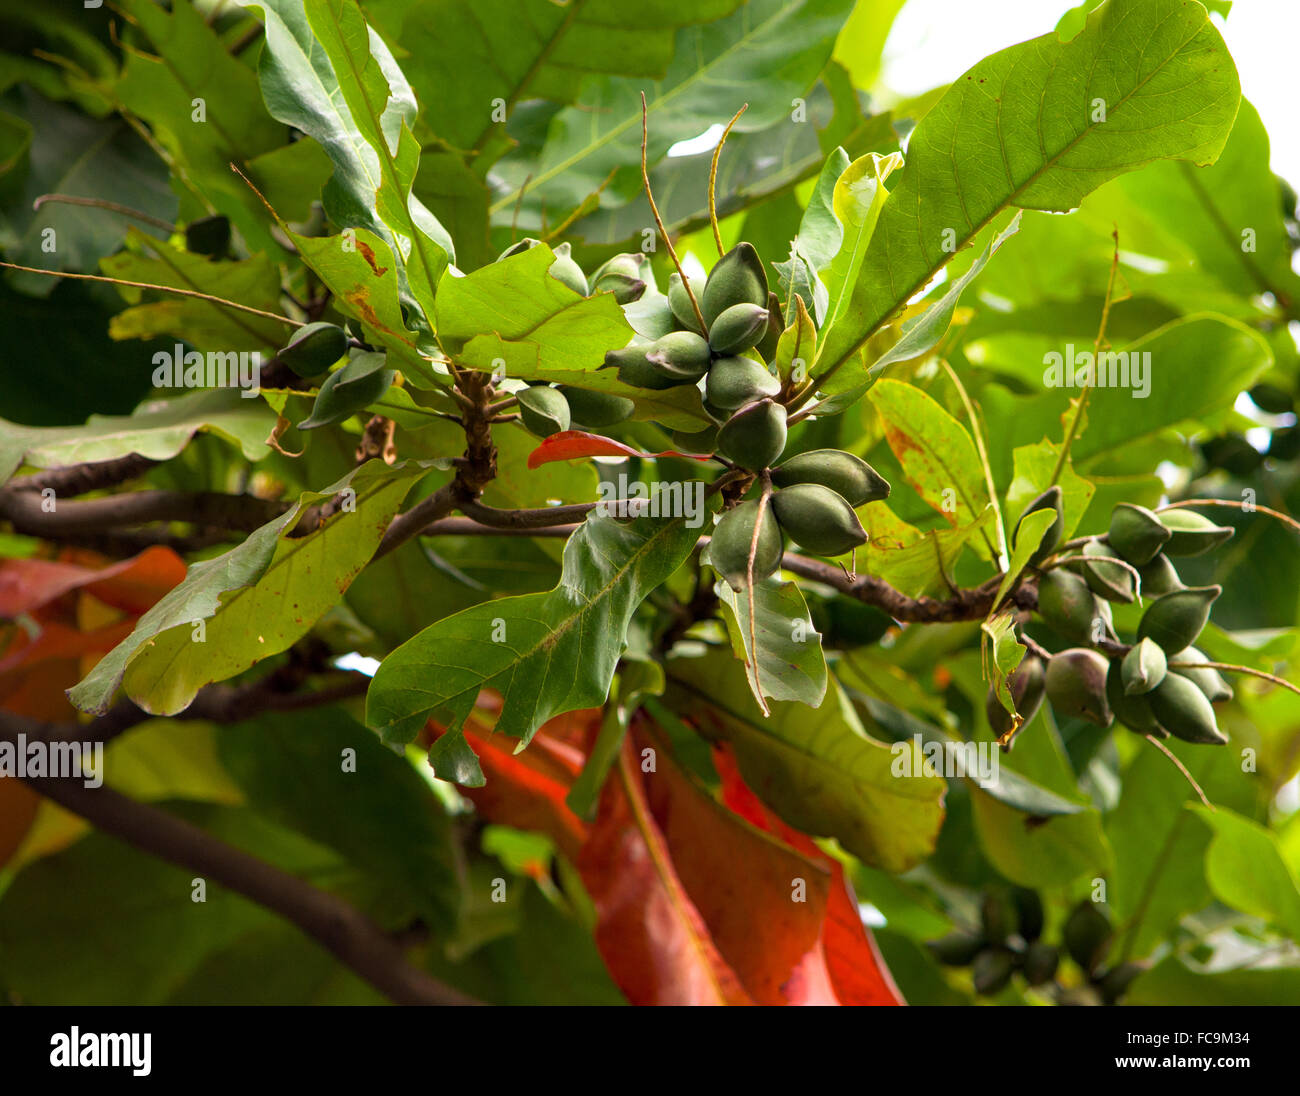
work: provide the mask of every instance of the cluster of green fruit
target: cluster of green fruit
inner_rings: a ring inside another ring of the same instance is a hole
[[[1051,656],[1045,669],[1040,659],[1028,657],[1011,678],[1011,693],[1025,722],[1032,718],[1044,696],[1060,716],[1075,716],[1108,728],[1116,719],[1134,732],[1207,744],[1226,744],[1212,704],[1232,697],[1232,689],[1215,668],[1190,666],[1210,660],[1192,645],[1208,622],[1212,605],[1222,591],[1220,586],[1188,587],[1182,583],[1170,557],[1200,556],[1228,540],[1235,532],[1185,508],[1157,512],[1125,502],[1114,507],[1107,533],[1083,539],[1081,550],[1057,558],[1038,581],[1038,614],[1045,624],[1074,646]],[[1020,520],[1035,510],[1054,507],[1058,515],[1030,560],[1036,565],[1058,550],[1062,527],[1060,489],[1055,487],[1034,501]],[[1110,603],[1133,603],[1139,595],[1152,598],[1141,616],[1132,645],[1122,644],[1114,629]],[[1010,728],[1010,717],[990,690],[987,710],[994,732],[1003,736]]]
[[[1123,963],[1108,969],[1103,965],[1113,939],[1109,918],[1092,901],[1084,900],[1074,909],[1064,923],[1060,947],[1041,940],[1045,920],[1043,905],[1036,891],[1015,887],[1008,894],[994,890],[986,891],[981,900],[979,931],[956,931],[926,944],[938,962],[949,967],[970,967],[975,993],[990,997],[1002,991],[1017,973],[1030,987],[1042,987],[1055,982],[1063,949],[1088,978],[1087,984],[1065,988],[1054,986],[1055,998],[1062,1004],[1115,1004],[1143,968],[1140,964]]]

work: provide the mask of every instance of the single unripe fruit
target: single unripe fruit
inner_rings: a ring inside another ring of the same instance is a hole
[[[1134,504],[1123,503],[1114,507],[1106,539],[1119,557],[1138,567],[1150,562],[1170,538],[1170,530],[1163,524],[1158,516],[1148,509]]]
[[[753,566],[753,580],[758,582],[775,572],[781,562],[783,551],[781,532],[769,505],[760,505],[760,501],[749,501],[740,504],[724,514],[714,529],[709,548],[711,564],[733,589],[739,591],[747,585],[749,556],[756,524],[759,526]]]
[[[714,407],[725,410],[733,410],[760,399],[778,394],[781,387],[780,381],[763,364],[748,357],[723,357],[712,363],[708,370],[705,390],[707,398]]]
[[[753,246],[742,241],[720,258],[709,273],[700,302],[704,323],[710,327],[724,311],[740,304],[752,304],[764,309],[768,301],[768,284],[764,266]]]
[[[1200,555],[1223,543],[1234,535],[1235,530],[1230,527],[1219,526],[1196,512],[1185,509],[1163,511],[1159,516],[1159,520],[1170,532],[1170,538],[1163,550],[1169,556],[1195,556]]]
[[[228,254],[231,236],[231,227],[229,219],[224,215],[217,214],[196,219],[187,225],[185,231],[186,248],[189,252],[215,258],[221,258]]]
[[[1143,638],[1122,659],[1121,674],[1125,695],[1133,696],[1149,693],[1163,681],[1167,671],[1167,663],[1165,652],[1149,638]]]
[[[1033,719],[1042,703],[1045,689],[1045,670],[1041,659],[1027,655],[1008,678],[1008,684],[1023,726]],[[1011,729],[1012,717],[1000,701],[994,688],[990,686],[986,698],[986,715],[993,733],[999,738]]]
[[[1204,744],[1224,744],[1229,740],[1218,728],[1214,710],[1209,700],[1193,681],[1177,673],[1169,673],[1158,687],[1149,694],[1149,701],[1153,715],[1169,733],[1189,742]]]
[[[1092,642],[1095,621],[1099,613],[1098,600],[1084,579],[1074,573],[1058,567],[1044,574],[1038,585],[1038,611],[1044,622],[1069,642],[1082,644]]]
[[[765,399],[738,410],[720,429],[717,440],[717,451],[741,467],[754,472],[770,467],[784,449],[787,438],[786,408],[770,399]]]
[[[1168,737],[1168,733],[1160,726],[1151,710],[1147,695],[1128,695],[1124,691],[1121,659],[1113,659],[1109,665],[1106,687],[1107,700],[1115,719],[1134,733],[1162,738]]]
[[[936,940],[927,941],[926,945],[939,963],[946,966],[960,967],[969,965],[984,947],[985,942],[981,937],[965,932],[956,931]]]
[[[526,237],[506,248],[498,257],[496,261],[499,262],[512,256],[520,254],[540,245],[541,241],[535,238]]]
[[[563,394],[553,387],[528,387],[515,393],[523,425],[531,432],[541,437],[569,429],[571,421],[570,408]]]
[[[775,492],[772,497],[772,507],[782,528],[796,544],[816,555],[831,556],[840,555],[867,542],[868,536],[850,505],[836,492],[819,484],[799,484]]]
[[[988,890],[982,896],[980,908],[980,919],[984,939],[990,944],[1003,944],[1015,930],[1015,915],[1013,907],[1005,895],[995,890]]]
[[[653,278],[648,260],[642,253],[622,253],[613,257],[600,266],[590,278],[591,292],[611,292],[620,305],[632,303],[640,299],[653,284]]]
[[[780,488],[802,483],[817,483],[836,491],[853,507],[888,498],[891,486],[875,469],[855,455],[836,449],[818,449],[799,454],[788,459],[772,472],[773,483]]]
[[[566,399],[570,411],[571,423],[593,428],[609,426],[627,420],[635,410],[635,401],[616,395],[570,386],[562,386],[557,389]]]
[[[1085,899],[1072,911],[1063,928],[1063,942],[1069,955],[1083,970],[1091,974],[1104,957],[1111,935],[1109,917],[1091,901]]]
[[[1100,596],[1111,602],[1130,603],[1135,600],[1135,581],[1132,572],[1117,563],[1095,558],[1113,556],[1113,550],[1108,546],[1097,541],[1088,541],[1081,550],[1084,557],[1092,557],[1096,560],[1082,564],[1082,574],[1091,589]]]
[[[709,344],[702,336],[691,331],[676,331],[665,335],[655,341],[646,354],[646,359],[668,377],[681,381],[696,381],[704,375],[710,364]]]
[[[664,390],[690,381],[669,377],[657,365],[648,361],[646,355],[653,344],[643,343],[606,352],[603,368],[616,368],[619,380],[628,385],[649,389]]]
[[[766,308],[769,314],[766,328],[755,348],[760,358],[769,363],[773,362],[776,357],[780,338],[785,326],[783,321],[780,302],[776,294],[769,292]]]
[[[549,274],[554,278],[583,297],[588,296],[588,286],[586,277],[581,268],[571,256],[571,245],[567,242],[556,246],[553,250],[555,260],[549,269]]]
[[[1039,544],[1027,561],[1032,565],[1036,565],[1052,553],[1060,543],[1064,529],[1064,524],[1061,488],[1056,484],[1041,494],[1026,507],[1017,521],[1012,538],[1012,545],[1015,546],[1021,525],[1030,514],[1045,509],[1055,510],[1055,518],[1042,535]]]
[[[1044,926],[1045,916],[1042,901],[1037,891],[1023,887],[1015,887],[1011,892],[1011,900],[1017,914],[1017,929],[1020,936],[1029,943],[1038,939]]]
[[[1256,384],[1248,393],[1253,402],[1265,413],[1278,415],[1292,412],[1295,407],[1293,394],[1286,390],[1270,384]]]
[[[1168,666],[1170,672],[1179,674],[1194,682],[1212,703],[1231,699],[1234,695],[1232,687],[1218,671],[1211,667],[1185,667],[1176,664],[1180,662],[1193,663],[1211,662],[1209,658],[1194,646],[1189,646],[1176,654],[1174,664]]]
[[[1113,719],[1106,695],[1106,681],[1109,667],[1106,659],[1096,651],[1084,648],[1072,648],[1054,655],[1049,662],[1046,674],[1046,694],[1055,711],[1062,716],[1075,716],[1107,728]]]
[[[699,320],[691,303],[690,296],[683,285],[680,275],[673,273],[669,277],[668,301],[674,317],[685,328],[698,333]],[[704,288],[703,280],[693,278],[690,282],[690,287],[697,302],[701,298]]]
[[[654,340],[676,329],[678,324],[665,294],[648,292],[638,300],[623,306],[624,317],[637,335],[646,340]]]
[[[325,322],[315,322],[299,328],[284,347],[277,353],[277,358],[299,376],[310,379],[321,375],[348,351],[348,338],[346,332],[336,325]]]
[[[1267,455],[1275,460],[1286,462],[1292,461],[1300,457],[1300,425],[1273,430]]]
[[[718,430],[717,425],[710,425],[698,431],[686,431],[682,430],[672,431],[673,444],[685,453],[708,453],[713,451],[716,445]]]
[[[1207,587],[1192,587],[1170,593],[1155,599],[1145,611],[1138,626],[1138,638],[1152,638],[1169,655],[1175,654],[1194,642],[1208,621],[1212,605],[1222,592],[1222,588],[1216,585]]]
[[[714,353],[720,356],[738,355],[755,346],[767,331],[769,313],[765,308],[749,303],[742,303],[726,309],[710,326],[708,340],[710,346]]]
[[[1001,991],[1008,983],[1014,968],[1014,960],[1011,952],[1001,949],[986,949],[978,954],[972,964],[972,981],[976,993],[983,996],[991,996]]]
[[[1141,584],[1141,592],[1146,597],[1155,597],[1185,588],[1172,562],[1162,553],[1158,553],[1150,562],[1138,568]]]
[[[1128,962],[1115,967],[1106,974],[1098,986],[1104,1003],[1114,1005],[1125,994],[1133,981],[1148,968],[1144,963]]]
[[[1025,952],[1022,969],[1026,982],[1031,986],[1038,986],[1048,982],[1054,978],[1059,966],[1059,951],[1056,947],[1040,942],[1036,942],[1031,944]]]

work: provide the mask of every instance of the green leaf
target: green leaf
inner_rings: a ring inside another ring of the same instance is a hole
[[[900,153],[892,153],[883,157],[876,153],[870,153],[849,164],[833,185],[831,215],[841,228],[839,246],[822,274],[829,296],[829,303],[817,320],[820,326],[824,320],[829,332],[848,308],[852,291],[888,193],[884,181],[904,163]]]
[[[1096,810],[1085,810],[1076,814],[1055,816],[1031,827],[1026,824],[1031,815],[1004,803],[975,786],[971,798],[976,830],[985,853],[995,868],[1008,879],[1023,886],[1039,888],[1069,883],[1088,872],[1102,872],[1106,866],[1108,853]]]
[[[914,597],[948,589],[955,563],[965,547],[975,538],[985,539],[991,535],[996,516],[992,506],[987,507],[974,521],[954,529],[944,528],[922,532],[901,521],[883,504],[870,504],[860,511],[860,517],[872,540],[859,551],[865,572],[882,579],[906,595]]]
[[[1197,806],[1196,813],[1215,833],[1205,859],[1206,878],[1216,897],[1231,907],[1267,921],[1292,939],[1300,938],[1300,887],[1281,855],[1275,834],[1248,819],[1221,807],[1213,812]]]
[[[753,585],[755,632],[757,646],[757,686],[753,680],[754,650],[751,645],[748,591],[737,593],[723,580],[716,584],[715,591],[725,609],[725,620],[736,655],[750,667],[751,689],[761,688],[763,696],[780,701],[798,701],[817,709],[826,695],[827,674],[820,636],[815,629],[801,591],[795,583],[771,578]]]
[[[868,396],[878,415],[888,443],[902,467],[905,476],[924,501],[941,513],[946,521],[954,527],[973,521],[990,502],[977,450],[969,432],[935,400],[920,388],[902,381],[886,379],[877,383]],[[992,545],[985,536],[986,547],[992,553]]]
[[[676,36],[672,59],[662,79],[650,85],[641,77],[590,77],[576,104],[555,114],[539,156],[522,150],[495,165],[509,187],[492,203],[491,212],[510,221],[518,207],[518,226],[531,230],[540,225],[543,208],[551,224],[602,188],[602,205],[620,206],[640,190],[641,92],[646,93],[649,136],[648,160],[656,163],[675,142],[695,137],[749,102],[733,133],[750,133],[788,120],[792,99],[806,93],[826,64],[851,0],[750,0],[737,13],[709,24],[682,28]]]
[[[1008,713],[1014,716],[1018,713],[1006,678],[1021,664],[1027,648],[1017,640],[1015,629],[1016,622],[1014,610],[1006,610],[988,618],[981,623],[981,645],[986,638],[991,648],[992,658],[985,663],[990,671],[991,681],[999,701]],[[1027,519],[1025,533],[1032,538],[1031,545],[1036,545],[1042,530],[1030,529]],[[1054,513],[1047,511],[1046,516],[1048,520],[1036,523],[1044,528],[1054,519]],[[1000,601],[1005,592],[1000,589],[995,605]],[[1017,562],[1013,556],[1012,567],[1014,572]]]
[[[367,698],[367,722],[393,744],[412,740],[432,713],[458,733],[483,688],[493,688],[503,696],[503,708],[495,730],[520,738],[526,744],[541,724],[555,715],[604,703],[633,612],[648,593],[670,576],[692,551],[699,535],[681,520],[642,518],[624,525],[605,515],[592,514],[566,542],[561,583],[549,592],[500,599],[468,609],[433,624],[387,656],[374,676]]]
[[[362,874],[373,877],[410,901],[433,931],[446,932],[454,925],[458,904],[457,890],[463,870],[445,810],[409,761],[384,748],[366,728],[336,705],[309,712],[268,714],[218,731],[220,759],[256,809],[275,822],[338,852]]]
[[[177,4],[169,11],[150,0],[129,0],[123,5],[130,19],[142,28],[157,51],[157,55],[127,48],[125,68],[112,93],[133,115],[148,121],[154,134],[185,173],[187,186],[197,189],[218,211],[227,215],[254,249],[278,249],[267,228],[267,215],[258,197],[230,168],[285,144],[285,132],[265,110],[253,71],[230,54],[197,8],[190,4]]]
[[[260,254],[242,261],[217,261],[150,238],[133,227],[127,236],[130,249],[108,257],[99,264],[104,275],[120,279],[162,285],[200,292],[277,314],[281,312],[280,271],[268,256]],[[294,328],[284,323],[207,301],[163,294],[162,299],[141,304],[144,290],[121,285],[122,296],[134,306],[114,315],[109,327],[110,335],[117,340],[171,335],[202,351],[263,351],[283,345]]]
[[[1243,1006],[1300,1005],[1300,969],[1286,967],[1221,970],[1210,973],[1195,970],[1177,956],[1170,955],[1134,981],[1125,997],[1125,1004],[1134,1005]]]
[[[1160,158],[1179,158],[1202,164],[1214,161],[1228,138],[1241,96],[1237,74],[1222,39],[1202,6],[1178,0],[1110,0],[1089,14],[1085,29],[1067,43],[1052,33],[993,54],[970,69],[925,116],[912,136],[902,178],[885,204],[853,288],[852,323],[839,323],[823,342],[820,357],[827,372],[837,368],[1001,212],[1014,207],[1064,212],[1075,207],[1087,193],[1112,177]]]
[[[631,6],[619,0],[593,0],[561,5],[545,0],[419,0],[407,7],[402,25],[391,36],[412,54],[406,66],[437,135],[459,149],[483,149],[501,128],[493,107],[499,99],[507,111],[526,100],[545,99],[568,104],[575,99],[585,76],[661,77],[672,58],[676,29],[686,23],[707,23],[733,12],[743,0],[699,0],[686,8],[673,0],[651,0]]]
[[[994,600],[994,608],[1000,605],[1041,544],[1043,535],[1056,519],[1056,512],[1053,507],[1028,514],[1020,525],[1009,563]],[[1014,668],[1014,663],[1008,670]]]
[[[732,745],[745,782],[791,826],[812,835],[836,838],[844,848],[870,865],[901,873],[932,853],[943,815],[944,780],[925,772],[919,751],[909,742],[892,749],[868,736],[839,687],[811,719],[805,707],[792,703],[773,703],[771,717],[763,717],[750,695],[744,668],[728,657],[716,653],[706,658],[672,660],[668,667],[670,694],[675,686],[679,710],[705,735],[722,737]]]
[[[1005,513],[1018,515],[1031,502],[1050,486],[1060,451],[1060,445],[1044,439],[1035,445],[1018,446],[1013,453],[1013,478],[1007,490]],[[1067,458],[1057,481],[1062,490],[1062,507],[1064,522],[1061,538],[1062,544],[1074,536],[1096,492],[1095,485],[1074,471],[1072,462]],[[1036,547],[1038,540],[1031,538],[1031,545]],[[1029,537],[1026,524],[1025,538]]]
[[[0,482],[6,482],[23,463],[40,468],[113,459],[132,453],[154,460],[166,460],[178,454],[199,431],[210,431],[238,445],[247,460],[258,461],[269,451],[266,441],[276,421],[264,403],[243,398],[243,394],[228,390],[194,392],[169,401],[147,401],[130,416],[91,415],[83,427],[27,427],[0,419]]]
[[[80,710],[101,713],[109,707],[119,683],[137,704],[153,714],[171,714],[185,709],[202,686],[234,676],[256,662],[289,648],[337,601],[370,558],[413,481],[428,470],[413,462],[391,468],[372,460],[321,492],[304,492],[293,506],[223,555],[190,565],[186,579],[141,616],[133,632],[107,655],[67,695]],[[355,493],[355,510],[338,512],[313,533],[299,537],[289,536],[306,506],[332,497],[348,487]],[[198,641],[197,622],[203,622],[202,640]]]
[[[263,96],[272,115],[320,142],[336,169],[325,193],[326,210],[335,225],[368,229],[384,240],[403,261],[402,275],[426,316],[431,316],[434,292],[439,276],[455,255],[451,239],[426,207],[410,193],[418,167],[419,145],[412,132],[417,110],[414,95],[388,49],[350,0],[266,0],[246,5],[261,10],[267,36],[259,68]]]
[[[663,391],[650,391],[621,383],[613,369],[602,370],[605,351],[627,345],[634,335],[612,293],[583,298],[547,273],[555,259],[549,247],[541,245],[460,278],[449,272],[440,285],[437,312],[439,335],[445,344],[464,344],[455,357],[460,364],[521,379],[559,382],[636,399],[639,416],[652,416],[669,427],[697,430],[707,421],[697,389],[688,385]]]
[[[793,296],[802,296],[805,307],[819,325],[825,322],[829,304],[828,292],[817,276],[830,264],[840,250],[845,232],[835,205],[841,179],[852,165],[844,148],[836,148],[826,160],[803,214],[798,233],[791,245],[791,259],[787,262],[774,264],[780,275],[781,296],[786,300],[786,319],[788,323],[795,323]],[[792,293],[791,288],[796,285],[801,287],[799,293]]]
[[[817,408],[820,414],[832,414],[852,404],[870,388],[876,378],[888,365],[919,358],[933,349],[947,332],[963,292],[974,278],[980,274],[992,256],[1019,228],[1020,215],[1019,214],[994,238],[985,250],[939,299],[916,315],[904,319],[898,326],[898,338],[879,356],[873,357],[866,347],[836,369],[828,370],[824,362],[815,365],[812,372],[817,379],[817,388],[825,397]],[[854,323],[851,313],[846,322]]]

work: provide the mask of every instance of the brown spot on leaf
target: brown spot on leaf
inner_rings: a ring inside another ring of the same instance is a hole
[[[383,277],[387,272],[389,268],[385,267],[378,267],[376,263],[374,250],[367,244],[363,241],[357,240],[356,245],[363,257],[374,272],[377,277]]]

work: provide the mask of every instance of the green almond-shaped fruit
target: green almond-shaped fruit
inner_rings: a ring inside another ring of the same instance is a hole
[[[785,446],[787,438],[787,415],[785,407],[769,399],[765,399],[742,408],[730,417],[719,430],[717,441],[717,451],[740,467],[753,471],[765,469],[778,459]]]
[[[1127,991],[1133,981],[1148,969],[1147,963],[1127,962],[1115,967],[1106,973],[1098,985],[1103,1001],[1109,1005],[1115,1005]]]
[[[1055,654],[1049,661],[1046,673],[1046,695],[1057,715],[1078,717],[1107,728],[1113,720],[1106,693],[1106,681],[1109,667],[1106,659],[1096,651],[1085,648],[1071,648]]]
[[[1258,408],[1268,414],[1280,415],[1292,412],[1295,408],[1295,398],[1293,393],[1275,385],[1264,383],[1256,385],[1250,389],[1248,394]]]
[[[713,406],[725,410],[733,410],[768,396],[774,396],[779,393],[781,386],[779,379],[770,372],[765,365],[751,358],[741,356],[720,358],[709,366],[705,389],[706,397]]]
[[[649,362],[646,356],[652,344],[641,343],[606,352],[603,368],[616,368],[619,380],[631,386],[649,389],[662,390],[690,382],[684,379],[675,378],[665,374],[656,364]]]
[[[611,292],[620,306],[638,301],[648,290],[654,291],[654,279],[647,257],[640,253],[621,253],[608,260],[593,273],[590,282],[592,292]]]
[[[926,942],[926,946],[941,965],[957,967],[968,966],[985,946],[985,941],[979,936],[968,932],[955,931],[941,938]]]
[[[1179,665],[1179,663],[1201,663],[1213,661],[1194,646],[1189,646],[1174,656],[1174,663],[1168,666],[1170,671],[1182,675],[1195,683],[1212,703],[1232,699],[1234,692],[1227,680],[1213,667],[1192,667]]]
[[[681,326],[689,330],[698,332],[699,322],[691,302],[690,296],[683,285],[680,274],[672,273],[669,278],[668,300],[672,313]],[[692,278],[689,285],[698,303],[704,291],[704,282],[700,279]]]
[[[766,308],[769,314],[766,330],[755,347],[757,354],[766,362],[771,363],[776,359],[779,341],[784,329],[780,303],[775,293],[769,292]]]
[[[1181,557],[1200,555],[1223,543],[1234,535],[1235,530],[1230,527],[1220,526],[1196,512],[1186,509],[1177,509],[1161,512],[1159,519],[1171,535],[1163,550],[1167,555]]]
[[[540,437],[544,437],[569,429],[571,422],[570,408],[564,395],[557,389],[549,387],[528,387],[515,393],[523,425],[531,432]]]
[[[1014,958],[1009,951],[1002,949],[985,949],[978,954],[972,964],[972,982],[976,993],[983,996],[993,996],[1007,986],[1014,969]]]
[[[1057,947],[1039,941],[1032,943],[1025,951],[1022,966],[1022,972],[1028,985],[1037,986],[1047,983],[1054,978],[1058,969],[1060,953]]]
[[[1036,890],[1024,887],[1014,887],[1009,895],[1016,913],[1018,934],[1026,941],[1031,942],[1039,938],[1044,927],[1045,915],[1042,899]]]
[[[1144,597],[1156,597],[1185,588],[1172,562],[1162,553],[1158,553],[1150,562],[1138,568],[1141,584],[1141,591]]]
[[[1042,660],[1033,656],[1026,656],[1019,665],[1008,677],[1008,685],[1023,727],[1033,719],[1041,705],[1045,689],[1045,671]],[[1012,729],[1012,717],[999,699],[995,688],[991,684],[986,696],[986,716],[995,736],[1000,737]]]
[[[742,503],[723,514],[713,531],[709,551],[712,565],[734,590],[738,591],[746,587],[748,580],[748,562],[757,524],[758,538],[754,557],[753,576],[755,583],[774,573],[779,566],[783,555],[782,535],[770,505],[760,505],[759,500]]]
[[[225,215],[217,214],[196,219],[187,225],[185,231],[186,248],[189,252],[215,258],[224,258],[228,252],[231,238],[231,227],[229,219]]]
[[[341,327],[327,322],[316,322],[304,326],[295,331],[289,342],[277,353],[277,358],[299,376],[310,379],[321,375],[348,351],[348,336]]]
[[[1147,695],[1127,695],[1124,691],[1121,659],[1113,659],[1109,666],[1106,689],[1108,703],[1116,720],[1134,733],[1162,738],[1168,737],[1168,733],[1159,724],[1151,710]]]
[[[1133,696],[1149,693],[1161,683],[1167,671],[1167,663],[1165,652],[1149,638],[1143,638],[1129,650],[1122,660],[1121,675],[1125,695]]]
[[[1021,525],[1029,515],[1041,510],[1050,509],[1055,511],[1055,518],[1042,535],[1038,546],[1029,558],[1029,565],[1036,565],[1052,553],[1060,543],[1064,529],[1062,490],[1058,485],[1053,485],[1032,501],[1021,514],[1013,531],[1012,542],[1014,548]]]
[[[647,360],[667,376],[678,380],[696,381],[705,375],[711,359],[708,342],[702,336],[691,331],[674,331],[656,340],[646,354]]]
[[[750,303],[742,303],[726,309],[710,326],[708,340],[710,347],[715,354],[722,357],[740,354],[754,347],[766,333],[769,314],[767,309]]]
[[[309,416],[296,425],[300,431],[339,424],[383,397],[394,380],[396,371],[387,367],[387,356],[385,352],[360,352],[350,357],[344,365],[330,374],[321,384]]]
[[[751,304],[765,309],[769,295],[766,271],[753,245],[742,241],[720,258],[709,273],[700,302],[704,323],[710,327],[724,311],[740,304]]]
[[[868,536],[853,509],[843,497],[836,492],[819,484],[798,484],[775,492],[772,497],[772,507],[782,528],[796,544],[815,555],[830,556],[840,555],[867,542]]]
[[[1076,906],[1067,919],[1063,928],[1063,942],[1066,950],[1073,960],[1086,972],[1093,973],[1104,958],[1111,936],[1111,928],[1108,916],[1090,900],[1085,900]]]
[[[678,325],[665,294],[647,292],[636,301],[622,306],[624,317],[637,335],[644,339],[652,341],[676,329]]]
[[[891,486],[875,469],[855,455],[836,449],[818,449],[799,454],[788,459],[772,472],[773,483],[780,488],[802,483],[818,483],[839,493],[853,507],[888,498]]]
[[[1212,605],[1222,592],[1222,587],[1216,585],[1207,587],[1191,587],[1165,594],[1151,602],[1139,622],[1138,639],[1150,637],[1168,654],[1175,654],[1194,642],[1208,621]]]
[[[583,297],[588,296],[589,288],[585,274],[577,263],[571,256],[571,245],[565,242],[552,249],[556,259],[549,268],[549,275],[554,278]]]
[[[1089,541],[1083,546],[1082,555],[1092,561],[1083,562],[1081,571],[1090,588],[1097,594],[1109,601],[1121,603],[1130,603],[1136,599],[1134,573],[1117,563],[1095,557],[1111,557],[1113,551],[1109,546],[1097,541]]]
[[[1135,504],[1121,503],[1113,509],[1107,535],[1107,541],[1119,557],[1136,566],[1149,563],[1170,539],[1170,532],[1155,513],[1144,507]]]
[[[571,423],[593,428],[610,426],[628,420],[635,410],[635,401],[616,395],[570,386],[561,385],[558,389],[567,402],[570,411]]]
[[[982,895],[980,907],[980,920],[984,939],[991,944],[1003,944],[1015,930],[1015,911],[1007,895],[998,890],[989,889]]]
[[[1219,730],[1214,710],[1209,700],[1193,681],[1177,673],[1169,673],[1157,688],[1149,694],[1149,702],[1154,716],[1170,734],[1192,743],[1222,745],[1229,739]]]
[[[535,238],[525,237],[503,250],[496,260],[498,262],[516,255],[520,254],[540,245],[541,241]]]
[[[1056,568],[1043,575],[1038,584],[1038,613],[1051,628],[1071,643],[1083,644],[1092,642],[1098,611],[1098,600],[1084,579],[1063,568]]]
[[[671,432],[674,446],[683,452],[696,454],[709,453],[713,451],[716,445],[718,430],[717,425],[710,425],[699,431],[689,431],[679,430]]]
[[[1291,426],[1273,430],[1268,450],[1268,456],[1276,461],[1289,462],[1300,458],[1300,426]]]

